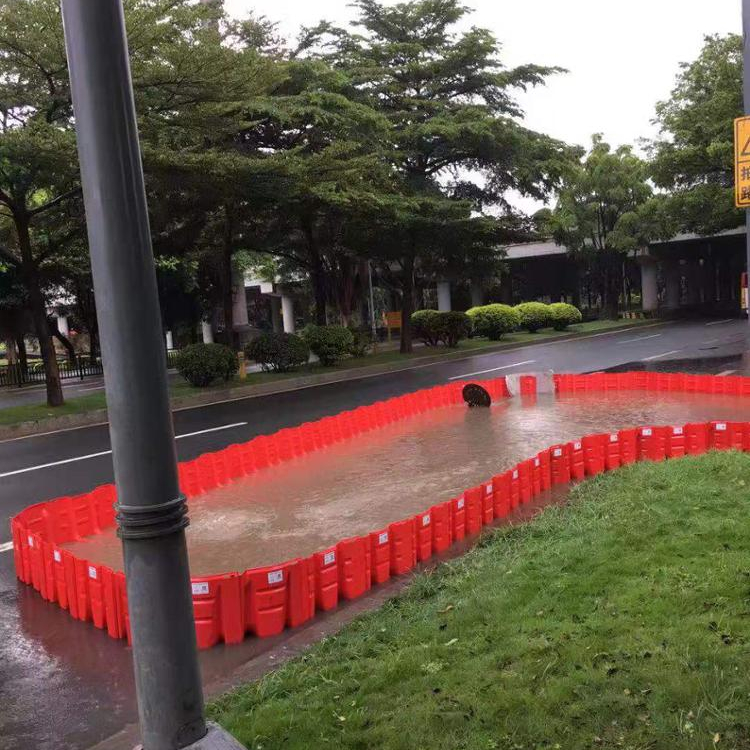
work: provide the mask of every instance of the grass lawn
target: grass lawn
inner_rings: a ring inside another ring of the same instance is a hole
[[[518,333],[506,335],[498,342],[480,338],[463,340],[456,349],[416,347],[412,354],[403,355],[393,350],[383,351],[360,358],[346,360],[334,367],[323,367],[319,365],[309,365],[288,373],[250,373],[244,381],[235,380],[229,385],[235,387],[246,387],[308,375],[336,372],[343,373],[363,367],[403,362],[406,366],[413,359],[429,356],[448,356],[459,357],[463,354],[470,354],[478,350],[531,343],[540,343],[574,333],[584,334],[648,323],[653,321],[602,320],[584,323],[570,327],[567,331],[559,332],[547,328],[534,334]],[[103,391],[84,396],[67,399],[62,407],[52,408],[43,403],[31,404],[0,408],[0,426],[61,416],[72,415],[107,408]],[[172,397],[180,397],[215,391],[223,391],[228,387],[226,383],[217,383],[209,388],[199,389],[180,381],[169,384]]]
[[[403,595],[259,681],[212,702],[209,713],[250,748],[378,748],[412,750],[519,750],[596,748],[665,749],[750,748],[750,488],[750,455],[715,453],[661,464],[641,463],[576,486],[568,506],[548,508],[532,522],[491,532],[477,549],[416,579]]]

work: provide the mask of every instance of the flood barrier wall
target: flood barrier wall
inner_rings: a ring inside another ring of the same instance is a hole
[[[641,460],[659,460],[716,449],[750,451],[750,422],[710,422],[663,426],[651,425],[592,435],[550,447],[455,497],[407,518],[361,536],[345,539],[308,557],[294,559],[272,566],[191,578],[198,647],[237,643],[250,634],[260,637],[271,636],[309,621],[317,611],[333,610],[340,601],[355,599],[393,576],[402,575],[466,537],[470,537],[554,485],[561,485]],[[93,535],[115,524],[116,489],[109,483],[81,495],[59,498],[28,507],[11,520],[16,576],[76,619],[91,622],[114,638],[130,638],[124,573],[73,555],[59,545]],[[454,382],[383,401],[248,441],[179,464],[180,487],[188,499],[244,476],[429,410],[461,403],[463,382]],[[750,395],[750,378],[719,376],[634,372],[630,373],[553,376],[557,393],[623,390]],[[510,396],[504,378],[480,382],[495,399]],[[522,395],[534,396],[535,376],[524,376]]]

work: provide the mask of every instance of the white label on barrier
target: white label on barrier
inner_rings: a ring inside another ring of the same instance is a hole
[[[336,558],[335,557],[335,551],[331,551],[324,554],[324,565],[329,565],[334,563]]]
[[[535,467],[539,467],[540,465],[540,460],[537,456],[534,460],[534,465]]]
[[[610,433],[610,442],[613,443],[618,441],[618,436],[616,433],[612,433],[611,435]]]
[[[427,527],[430,523],[430,515],[425,515],[423,516],[422,517],[422,525]]]
[[[462,497],[458,499],[457,506],[458,509],[462,509],[464,506],[465,500],[463,496]]]
[[[97,578],[97,571],[95,567],[91,566],[89,566],[88,570],[89,578],[96,580]]]
[[[717,423],[715,427],[716,431],[726,431],[727,427],[726,423]]]
[[[388,532],[384,532],[380,534],[379,533],[378,541],[380,545],[382,545],[388,543]]]
[[[32,536],[28,536],[27,540],[28,542],[28,546],[33,548],[34,546],[34,541]]]
[[[519,474],[518,471],[519,470],[513,470],[512,477],[514,479],[518,479]]]
[[[650,428],[643,428],[641,434],[646,437],[648,437],[652,435],[652,429]]]
[[[492,485],[488,484],[487,486],[486,484],[486,495],[488,495],[492,494],[493,490],[493,489]]]
[[[673,427],[673,434],[676,435],[682,435],[683,433],[683,427]]]
[[[562,449],[558,448],[556,448],[555,450],[554,448],[553,455],[555,457],[561,457],[562,455]]]
[[[61,562],[62,558],[61,557],[61,552],[58,550],[54,550],[53,553],[54,560],[57,562]]]
[[[192,595],[209,595],[209,582],[192,582]]]
[[[581,450],[582,446],[582,443],[579,441],[575,441],[573,445],[575,451]]]
[[[274,584],[283,582],[283,570],[279,570],[277,571],[273,571],[268,573],[267,578],[268,584]]]

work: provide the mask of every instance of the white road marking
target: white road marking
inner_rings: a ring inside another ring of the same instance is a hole
[[[12,476],[52,467],[90,459],[112,454],[112,450],[108,450],[61,460],[44,464],[11,471],[10,472],[0,473],[0,478]],[[175,436],[175,439],[181,439],[218,431],[225,430],[247,425],[247,422],[239,422],[237,423],[229,424]]]
[[[724,320],[714,321],[705,324],[705,326],[710,326],[728,323],[733,321],[736,319],[722,319]]]
[[[82,392],[85,391],[101,390],[105,388],[104,384],[99,386],[97,386],[82,388],[77,389]]]
[[[735,369],[730,369],[722,372],[718,373],[718,376],[727,376],[735,373],[738,371]]]
[[[0,545],[0,553],[7,552],[12,550],[14,545],[12,541],[11,541],[1,544]]]
[[[666,352],[651,356],[651,357],[644,358],[640,361],[649,361],[653,360],[673,354],[680,352],[682,350],[672,350],[667,352]]]
[[[718,338],[713,338],[715,339],[707,340],[700,343],[704,344],[709,344],[718,342],[722,339]]]
[[[659,337],[663,334],[654,334],[630,339],[620,341],[621,344],[641,341],[658,337]]]
[[[461,375],[448,378],[448,380],[456,380],[477,375],[484,374],[500,370],[509,369],[518,366],[534,363],[537,360],[527,360],[529,361],[524,361],[507,365]]]

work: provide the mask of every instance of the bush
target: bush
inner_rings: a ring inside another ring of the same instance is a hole
[[[303,330],[301,334],[313,353],[318,357],[323,366],[332,366],[348,355],[353,344],[354,338],[352,333],[348,328],[336,325],[324,326],[308,325]]]
[[[570,325],[576,324],[582,322],[582,314],[575,306],[567,303],[554,303],[548,306],[548,311],[552,327],[558,331],[564,330]]]
[[[208,344],[198,343],[186,347],[179,351],[175,358],[175,366],[179,373],[194,387],[206,387],[219,378],[227,382],[237,373],[239,365],[236,354],[228,347],[221,344]]]
[[[246,355],[251,359],[260,364],[264,371],[286,372],[308,362],[310,350],[306,342],[299,336],[288,333],[264,333],[249,343],[246,348]]]
[[[470,318],[466,313],[458,311],[438,312],[439,317],[438,322],[438,330],[439,340],[447,346],[453,348],[457,346],[459,341],[467,337],[471,331],[472,324]]]
[[[439,342],[439,326],[438,321],[441,315],[437,310],[429,309],[414,311],[410,318],[415,335],[422,339],[425,344],[429,346],[437,346]]]
[[[485,336],[491,340],[499,340],[504,333],[509,333],[517,329],[520,324],[520,316],[515,309],[507,305],[496,303],[472,308],[466,313],[473,325],[474,331],[477,335]]]
[[[349,354],[353,357],[363,357],[368,353],[373,342],[373,338],[371,332],[365,329],[349,328],[353,338],[352,344],[349,349]]]
[[[549,310],[549,306],[540,302],[527,302],[517,305],[515,308],[520,317],[520,327],[533,333],[552,324]]]

